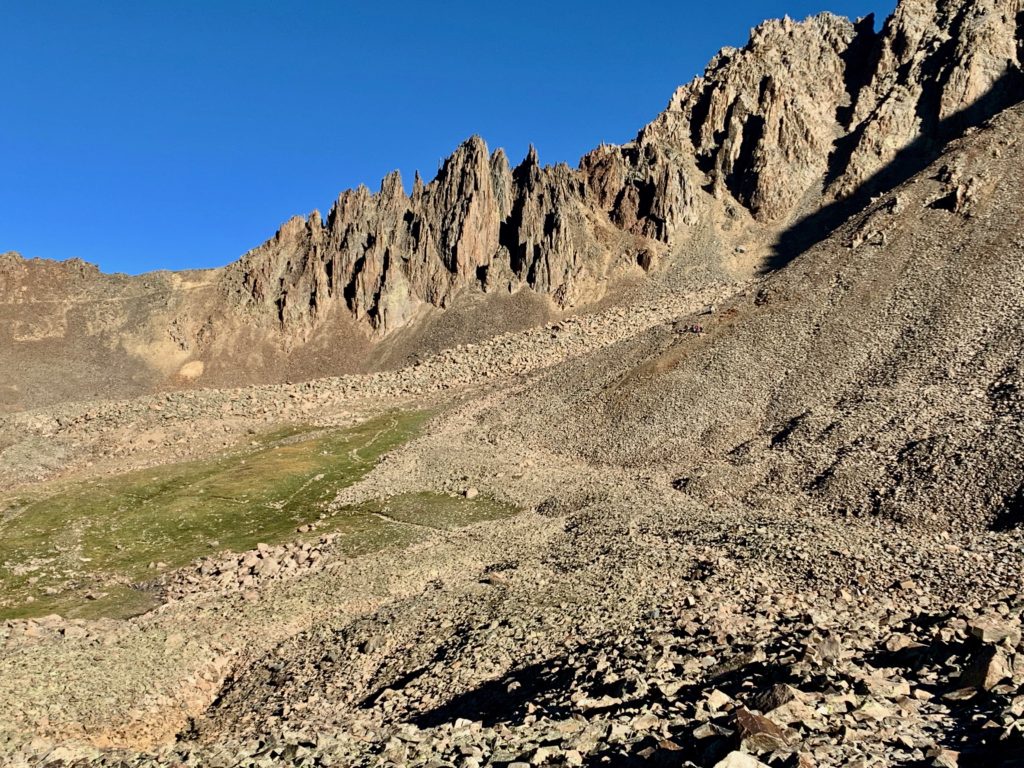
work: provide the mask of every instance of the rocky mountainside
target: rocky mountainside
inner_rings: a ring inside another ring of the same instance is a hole
[[[359,482],[338,492],[336,506],[430,493],[500,499],[521,513],[451,531],[403,518],[412,545],[358,556],[326,534],[338,506],[294,529],[296,537],[316,525],[315,539],[238,553],[214,551],[165,577],[166,605],[126,621],[83,621],[51,616],[0,623],[0,756],[13,766],[335,766],[465,768],[656,766],[691,768],[838,768],[907,765],[925,768],[1016,768],[1024,751],[1024,531],[1019,470],[1024,458],[1024,389],[1019,360],[1024,334],[1024,107],[1017,105],[951,144],[933,163],[884,195],[788,265],[743,287],[685,297],[666,289],[662,304],[616,308],[426,360],[401,371],[292,385],[166,394],[124,403],[80,404],[0,419],[5,463],[32,459],[85,473],[212,449],[276,423],[345,423],[376,409],[432,408],[437,414],[420,437],[391,451]]]
[[[931,166],[874,201],[822,242],[698,320],[700,334],[666,324],[562,368],[530,390],[518,427],[591,462],[662,470],[677,479],[681,491],[708,503],[780,509],[795,503],[801,511],[826,509],[841,517],[892,517],[905,525],[926,524],[950,530],[960,527],[1012,527],[1021,522],[1024,384],[1020,357],[1024,317],[1019,310],[1024,292],[1024,197],[1022,189],[1021,105],[953,142]]]
[[[1022,97],[1023,21],[1021,0],[905,0],[877,32],[873,17],[854,23],[827,13],[798,23],[788,19],[761,24],[742,50],[724,49],[698,78],[673,94],[667,109],[626,145],[595,148],[574,168],[541,166],[534,150],[514,168],[500,149],[492,154],[478,136],[460,146],[429,184],[416,177],[409,195],[397,173],[387,177],[375,195],[363,187],[343,193],[328,213],[290,219],[271,240],[224,269],[184,276],[149,276],[125,280],[93,275],[90,302],[70,293],[63,300],[80,319],[73,332],[57,321],[43,336],[20,328],[55,308],[47,275],[61,268],[5,257],[0,263],[0,344],[34,373],[12,375],[3,392],[7,410],[60,399],[54,393],[41,400],[34,382],[52,376],[64,357],[82,361],[61,377],[84,396],[123,395],[194,383],[225,384],[279,380],[378,368],[416,348],[441,313],[485,302],[497,307],[525,291],[538,297],[529,310],[498,310],[503,317],[543,318],[617,295],[618,287],[700,265],[716,278],[748,278],[754,270],[784,262],[861,207],[872,193],[892,186],[922,167],[952,138]],[[494,332],[471,313],[435,335],[440,346],[478,340]],[[118,386],[111,385],[110,368],[123,372]],[[142,287],[160,282],[156,295]],[[750,248],[750,259],[732,258]]]
[[[21,258],[18,254],[4,253],[0,255],[0,352],[5,364],[0,380],[0,411],[23,409],[36,404],[129,395],[174,384],[180,370],[193,358],[194,344],[181,319],[198,307],[214,307],[213,272],[158,272],[138,277],[101,274],[97,268],[76,259],[63,262]],[[195,361],[192,371],[203,365]]]
[[[650,270],[663,256],[686,243],[694,228],[709,225],[712,208],[741,209],[760,222],[784,223],[830,200],[852,196],[906,152],[926,157],[952,136],[1023,96],[1021,2],[990,0],[983,2],[903,2],[878,33],[870,16],[855,24],[827,13],[801,22],[773,21],[756,28],[744,50],[725,49],[710,63],[704,76],[677,90],[665,111],[625,146],[604,146],[583,157],[578,168],[541,168],[534,150],[513,170],[501,149],[491,156],[480,138],[469,139],[445,162],[434,182],[424,186],[418,176],[408,197],[397,174],[386,178],[376,196],[364,189],[343,193],[324,221],[318,212],[289,221],[273,240],[245,256],[226,273],[226,286],[242,304],[272,310],[284,326],[314,322],[335,302],[385,335],[410,321],[421,302],[443,307],[461,290],[512,291],[525,286],[552,297],[560,307],[574,306],[601,295],[609,278],[634,265]]]
[[[68,402],[27,410],[17,396],[27,374],[5,371],[15,413],[0,415],[0,606],[11,618],[0,622],[0,764],[16,766],[364,766],[368,768],[887,768],[1019,768],[1024,751],[1024,125],[1021,2],[904,0],[881,29],[828,16],[763,24],[743,51],[727,50],[629,145],[595,149],[577,167],[542,168],[533,152],[517,168],[473,138],[410,196],[393,175],[378,194],[346,192],[326,218],[294,219],[271,241],[224,270],[127,278],[99,275],[88,267],[0,257],[2,360],[32,363],[33,382]],[[167,381],[265,380],[349,364],[387,369],[314,380],[83,402],[81,381],[114,380],[119,392],[166,386],[147,361],[166,358]],[[264,519],[274,524],[235,547],[223,538]],[[501,515],[473,517],[471,503],[499,505]],[[44,352],[72,370],[62,378],[46,367]],[[359,431],[331,450],[340,428]],[[410,421],[400,437],[383,424]]]

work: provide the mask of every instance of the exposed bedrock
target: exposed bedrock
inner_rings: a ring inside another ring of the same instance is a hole
[[[471,137],[450,156],[430,184],[416,178],[409,196],[397,174],[388,175],[375,195],[364,187],[342,193],[325,220],[318,212],[288,221],[275,236],[224,272],[221,289],[265,320],[293,328],[315,324],[337,307],[384,335],[412,321],[421,303],[444,308],[463,290],[514,291],[526,287],[547,295],[564,308],[601,297],[611,277],[639,268],[650,269],[694,228],[706,224],[713,205],[741,206],[757,221],[780,228],[836,198],[848,197],[916,144],[937,144],[1021,98],[1021,0],[904,0],[878,32],[872,16],[855,23],[826,13],[798,23],[786,18],[757,26],[744,49],[722,49],[702,75],[673,94],[667,109],[624,146],[602,146],[583,157],[577,168],[540,166],[534,150],[514,169],[501,149],[491,154],[481,138]]]

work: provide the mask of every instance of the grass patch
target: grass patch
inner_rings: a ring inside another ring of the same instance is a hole
[[[56,612],[69,617],[126,616],[144,612],[155,605],[155,598],[131,586],[154,578],[160,570],[179,567],[203,555],[225,550],[244,551],[261,542],[273,543],[293,539],[296,526],[318,519],[339,490],[362,479],[383,454],[409,440],[420,428],[428,414],[418,412],[385,415],[347,429],[312,432],[307,428],[286,428],[254,440],[252,445],[213,459],[163,466],[96,481],[73,483],[47,492],[0,499],[0,618],[35,616]],[[355,553],[402,541],[403,536],[369,509],[353,509],[331,518],[330,527],[344,532]],[[433,511],[427,517],[457,519],[459,514]],[[412,516],[411,507],[399,515]],[[426,507],[440,506],[424,500]]]

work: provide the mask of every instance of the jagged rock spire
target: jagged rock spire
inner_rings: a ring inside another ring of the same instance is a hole
[[[758,25],[744,49],[723,48],[702,76],[676,91],[664,112],[624,146],[602,146],[583,158],[578,169],[541,167],[534,145],[514,171],[500,150],[491,155],[480,136],[469,137],[443,162],[435,179],[426,185],[416,173],[411,197],[406,196],[397,172],[386,177],[376,197],[363,187],[341,194],[322,229],[318,216],[288,222],[273,240],[251,252],[225,274],[225,291],[286,325],[315,323],[328,306],[341,307],[379,333],[389,333],[411,317],[421,302],[444,308],[459,291],[532,288],[565,307],[600,296],[611,276],[656,263],[652,255],[676,249],[715,207],[745,213],[768,226],[784,226],[815,196],[822,206],[832,197],[850,195],[922,139],[936,142],[1023,96],[1021,0],[903,0],[878,34],[870,17],[856,24],[828,13],[798,23],[787,18]]]

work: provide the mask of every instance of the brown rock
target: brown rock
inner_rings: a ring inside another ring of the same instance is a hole
[[[712,711],[718,711],[724,709],[733,701],[727,694],[717,689],[711,691],[706,700],[708,708]]]
[[[797,691],[789,686],[780,684],[776,684],[770,688],[754,695],[749,702],[751,708],[765,714],[770,712],[795,699]]]
[[[960,677],[960,683],[966,687],[989,690],[1003,680],[1011,677],[1012,671],[1008,656],[1001,648],[993,646],[985,646],[970,657]]]
[[[996,616],[986,616],[974,620],[968,623],[970,634],[984,643],[993,644],[1005,642],[1012,646],[1019,644],[1021,639],[1021,629],[1019,624]]]
[[[743,707],[739,707],[736,711],[734,717],[735,728],[740,741],[741,747],[749,751],[760,752],[774,751],[785,748],[788,742],[785,732],[781,727],[766,717],[754,713]]]
[[[931,765],[935,768],[958,768],[959,762],[959,753],[955,751],[941,748],[936,748],[928,751],[927,755],[931,760]]]
[[[714,768],[767,768],[766,765],[751,755],[738,751],[734,751],[728,755],[722,760],[715,764]]]

